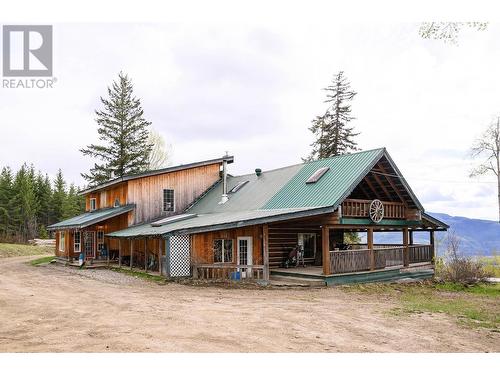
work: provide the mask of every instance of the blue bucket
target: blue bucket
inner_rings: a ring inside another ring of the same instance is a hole
[[[235,272],[231,272],[230,277],[231,280],[241,280],[241,273],[237,271]]]

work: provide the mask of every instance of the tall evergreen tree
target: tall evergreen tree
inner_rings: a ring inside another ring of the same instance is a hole
[[[77,189],[74,184],[71,184],[63,206],[63,219],[70,218],[79,215],[82,211],[82,197],[78,194]]]
[[[51,223],[55,223],[63,220],[65,216],[64,213],[64,207],[67,197],[66,187],[66,183],[63,176],[62,171],[59,169],[54,181],[54,185],[51,203]]]
[[[12,170],[8,167],[4,167],[0,175],[0,240],[5,241],[11,241],[14,233],[15,229],[14,223],[12,218],[13,210],[13,201],[14,197],[13,180]]]
[[[40,171],[36,177],[35,186],[35,193],[37,204],[37,210],[36,215],[39,228],[42,226],[45,227],[50,224],[50,214],[51,206],[52,190],[49,177],[46,175],[44,176]]]
[[[95,163],[88,173],[81,175],[88,181],[91,186],[107,181],[115,177],[141,172],[147,169],[152,146],[148,141],[148,127],[152,124],[144,119],[140,100],[133,95],[133,84],[126,74],[120,72],[118,80],[113,82],[112,86],[108,88],[108,99],[100,98],[105,109],[96,111],[99,139],[104,143],[97,145],[93,143],[80,151],[85,155],[102,160],[101,164]]]
[[[308,129],[315,135],[315,141],[310,145],[314,148],[311,153],[305,160],[313,160],[326,158],[343,154],[358,150],[357,145],[354,139],[359,133],[354,133],[354,128],[349,126],[350,122],[355,118],[351,115],[351,101],[357,93],[353,91],[348,80],[344,77],[344,72],[340,71],[334,78],[331,84],[324,89],[327,93],[325,103],[328,103],[328,107],[322,116],[317,116],[312,122],[312,126]]]
[[[11,216],[16,227],[17,241],[22,242],[27,242],[27,239],[34,238],[37,232],[36,210],[37,206],[34,183],[34,168],[24,164],[16,174],[13,185],[15,194],[13,198],[13,205],[14,209]]]

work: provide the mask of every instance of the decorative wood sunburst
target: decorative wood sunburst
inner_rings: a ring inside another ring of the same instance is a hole
[[[378,223],[383,219],[384,215],[384,208],[383,204],[380,200],[376,199],[370,203],[369,213],[370,217],[370,218],[373,222]]]

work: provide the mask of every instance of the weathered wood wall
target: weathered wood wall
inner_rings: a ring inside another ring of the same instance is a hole
[[[90,198],[96,198],[96,208],[98,209],[110,207],[114,206],[115,199],[119,199],[121,205],[125,205],[127,202],[127,183],[122,183],[104,190],[91,193],[86,195],[86,211],[90,210]]]
[[[214,256],[213,243],[215,239],[233,239],[233,263],[236,263],[237,259],[237,237],[242,236],[248,236],[252,237],[253,246],[253,250],[252,254],[253,258],[253,264],[258,265],[263,265],[262,254],[262,226],[250,226],[240,228],[202,233],[194,234],[191,237],[191,256],[193,264],[210,264],[214,263]]]
[[[182,212],[198,197],[219,179],[219,172],[220,168],[219,164],[214,164],[163,174],[141,178],[128,181],[128,186],[127,203],[136,203],[135,215],[131,219],[130,225],[152,220],[159,217],[177,214]],[[174,189],[175,208],[175,212],[163,212],[163,189]]]

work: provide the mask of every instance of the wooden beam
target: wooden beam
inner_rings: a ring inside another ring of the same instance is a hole
[[[400,194],[397,187],[395,185],[389,177],[389,176],[384,175],[385,178],[389,183],[394,191],[395,191],[402,203],[404,203],[406,207],[406,200],[400,195]],[[381,165],[379,165],[384,174],[388,174],[388,173],[385,168]]]
[[[120,237],[118,240],[118,247],[119,253],[118,262],[119,268],[121,268],[122,254],[122,240]]]
[[[408,228],[404,228],[403,231],[403,237],[404,257],[404,266],[407,267],[409,266],[409,256],[408,237]]]
[[[377,182],[381,187],[388,199],[388,201],[392,201],[392,197],[391,195],[386,188],[377,174],[373,173],[373,176]]]
[[[263,276],[264,280],[268,281],[269,279],[270,274],[269,269],[269,229],[267,224],[262,225],[263,237],[263,266],[264,264]]]
[[[374,197],[375,198],[378,194],[371,183],[368,179],[367,177],[369,176],[365,176],[363,180],[364,181],[365,181],[372,193]]]
[[[144,259],[145,259],[144,262],[145,262],[144,267],[145,272],[149,271],[148,270],[148,260],[147,243],[147,238],[145,238],[144,241],[144,254],[145,252]]]
[[[158,243],[158,259],[159,273],[161,277],[162,275],[162,245],[163,241],[162,237],[161,237],[157,239]]]
[[[330,232],[330,227],[326,225],[325,225],[323,226],[322,227],[322,254],[323,274],[325,275],[329,275],[331,274],[330,263]]]
[[[434,230],[430,230],[429,233],[429,240],[431,247],[431,263],[434,264],[435,264],[435,232]]]
[[[134,239],[131,239],[130,242],[130,270],[132,270],[133,266],[133,257],[134,243]]]
[[[409,244],[412,245],[414,244],[413,232],[414,231],[410,229],[409,232]]]
[[[375,269],[375,256],[373,242],[373,228],[368,228],[367,237],[367,246],[369,250],[370,248],[370,269],[373,270]]]

